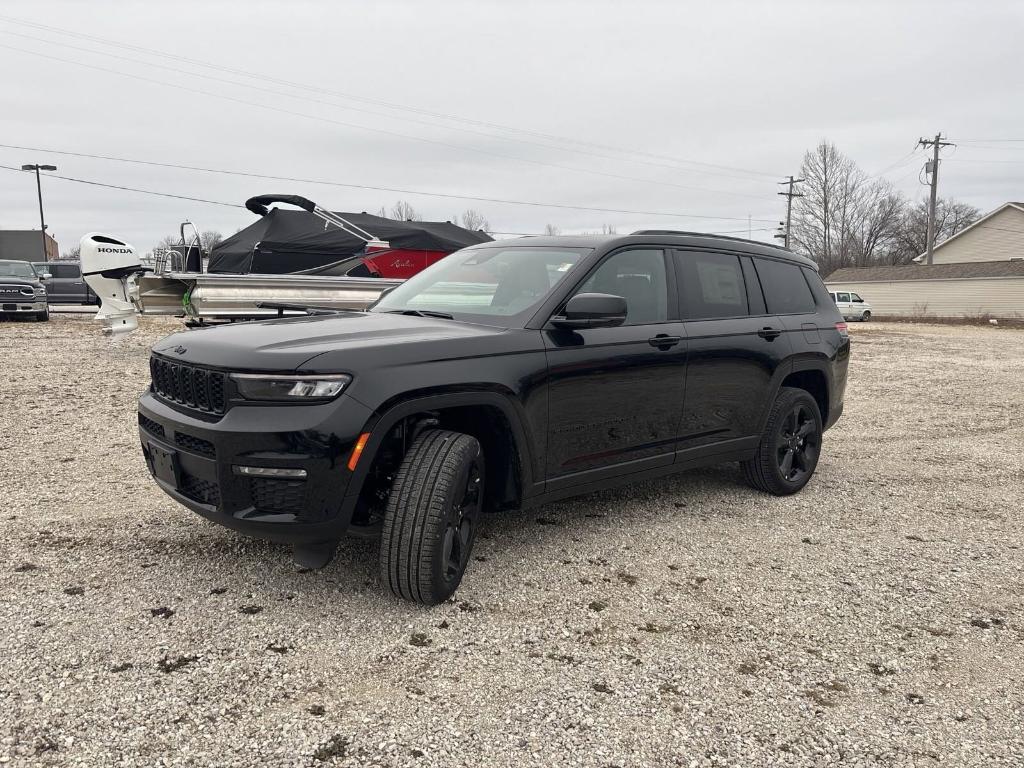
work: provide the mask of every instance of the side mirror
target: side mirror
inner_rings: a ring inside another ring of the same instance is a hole
[[[854,303],[864,303],[864,301],[862,298],[858,298],[853,300]]]
[[[627,313],[627,300],[620,296],[596,293],[582,293],[574,296],[568,301],[562,314],[551,318],[551,326],[562,329],[577,329],[619,326],[625,321]]]
[[[41,281],[45,281],[50,279],[52,278],[52,274],[48,272],[46,272],[40,275],[40,277]]]

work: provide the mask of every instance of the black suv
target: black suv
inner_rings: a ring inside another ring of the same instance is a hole
[[[628,236],[537,237],[486,243],[458,251],[382,296],[368,311],[336,312],[308,308],[304,315],[176,333],[156,344],[151,357],[152,386],[139,402],[139,426],[145,458],[157,482],[174,499],[210,520],[243,532],[294,543],[296,561],[310,568],[326,564],[344,534],[379,537],[381,576],[396,596],[436,604],[454,593],[467,566],[481,511],[524,508],[591,491],[714,463],[738,461],[752,486],[774,494],[794,494],[812,478],[826,431],[842,414],[850,345],[847,330],[812,262],[778,247],[731,238],[665,231],[641,231]]]

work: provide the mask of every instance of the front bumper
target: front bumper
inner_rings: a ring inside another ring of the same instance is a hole
[[[0,313],[5,314],[23,314],[45,312],[48,308],[48,304],[46,300],[29,299],[29,297],[25,297],[26,300],[8,301],[5,298],[0,304]]]
[[[190,415],[147,392],[139,399],[139,431],[146,462],[158,485],[173,499],[211,521],[247,534],[301,545],[336,540],[349,533],[359,489],[348,492],[352,474],[346,466],[354,444],[373,412],[345,394],[333,402],[315,405],[235,405],[215,421],[205,415]],[[306,470],[304,480],[239,476],[234,467],[243,466]],[[157,477],[160,451],[173,456],[173,473],[165,465]]]

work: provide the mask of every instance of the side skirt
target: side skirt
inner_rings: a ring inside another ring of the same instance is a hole
[[[701,446],[684,450],[676,453],[674,463],[634,472],[613,476],[549,491],[524,499],[521,508],[525,510],[544,505],[555,501],[670,475],[692,469],[724,463],[746,460],[750,458],[759,441],[757,437],[735,439],[711,446]]]

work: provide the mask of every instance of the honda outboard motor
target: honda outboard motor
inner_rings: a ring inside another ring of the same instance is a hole
[[[84,279],[100,299],[101,305],[95,318],[105,324],[104,330],[113,333],[133,332],[138,326],[136,310],[128,294],[129,277],[147,270],[141,264],[134,248],[130,245],[115,238],[99,233],[88,233],[80,239],[80,250],[81,266]]]

